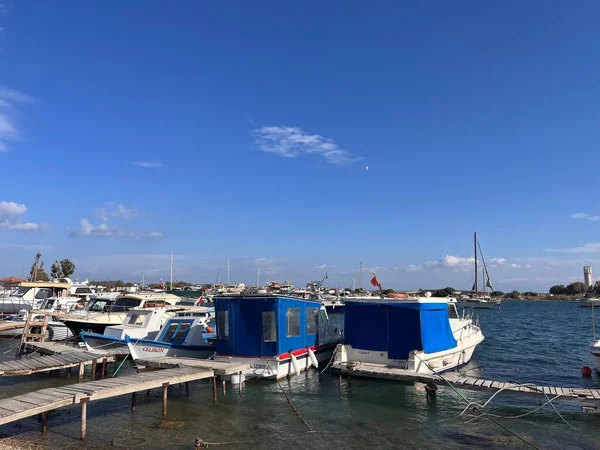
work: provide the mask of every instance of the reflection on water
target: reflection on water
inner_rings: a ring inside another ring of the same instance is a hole
[[[186,398],[183,387],[173,385],[169,390],[168,419],[161,419],[161,393],[158,389],[148,395],[138,394],[137,412],[130,413],[130,396],[91,402],[88,408],[88,441],[79,445],[79,407],[59,410],[51,415],[49,421],[50,432],[43,439],[48,448],[153,448],[192,449],[197,436],[207,442],[222,444],[216,448],[289,449],[376,448],[431,449],[460,449],[464,448],[519,449],[528,447],[516,437],[483,418],[469,424],[464,423],[475,416],[471,412],[460,418],[465,403],[448,388],[441,388],[436,399],[429,401],[412,386],[389,381],[353,378],[339,386],[338,376],[327,373],[320,375],[313,371],[281,382],[302,417],[309,425],[310,431],[290,408],[277,382],[248,382],[239,389],[229,386],[226,398],[220,393],[218,404],[213,403],[211,385],[207,382],[191,383],[191,398]],[[561,385],[584,386],[598,385],[598,378],[584,379],[579,375],[581,366],[590,364],[586,346],[591,342],[591,312],[573,303],[505,301],[500,311],[479,311],[480,320],[486,339],[476,352],[474,360],[462,370],[489,378]],[[563,406],[564,417],[576,428],[572,430],[549,408],[519,420],[499,420],[502,424],[541,449],[600,449],[600,417],[581,415],[577,405]],[[75,381],[75,376],[68,381],[59,376],[38,375],[0,379],[2,397]],[[39,439],[39,423],[35,417],[0,427],[2,435]],[[536,400],[502,399],[492,412],[506,416],[520,415],[540,405]],[[466,391],[468,398],[484,401],[490,396]],[[125,363],[121,375],[133,372],[132,365]]]

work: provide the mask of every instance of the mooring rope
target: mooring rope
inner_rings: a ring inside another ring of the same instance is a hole
[[[514,436],[523,442],[527,445],[537,450],[541,450],[541,449],[518,434],[509,429],[505,426],[501,424],[496,420],[485,412],[480,410],[480,405],[477,404],[471,401],[461,392],[457,389],[444,377],[434,369],[426,362],[415,353],[412,353],[424,364],[437,376],[441,379],[457,393],[462,399],[468,403],[468,406],[475,405],[474,408],[483,415],[489,420],[510,434]]]

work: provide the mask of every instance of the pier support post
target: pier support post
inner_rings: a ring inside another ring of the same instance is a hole
[[[186,397],[189,397],[189,382],[185,382],[185,389]]]
[[[93,381],[96,377],[97,361],[95,358],[92,362],[92,379]]]
[[[163,389],[162,406],[162,415],[163,417],[167,415],[167,402],[168,388],[169,384],[170,383],[166,382],[162,384]]]
[[[135,411],[136,409],[136,392],[133,392],[132,395],[131,407],[132,411]]]
[[[87,405],[89,401],[89,397],[85,397],[80,400],[81,408],[81,441],[84,441],[86,437],[87,417]]]
[[[79,365],[79,382],[82,382],[84,377],[84,369],[85,367],[83,362],[80,362]]]
[[[66,369],[67,371],[66,376],[67,374],[67,379],[71,379],[70,378],[72,374],[72,367],[70,367]]]
[[[222,391],[224,396],[226,396],[226,383],[224,378],[222,377],[221,376],[222,384]]]
[[[42,433],[46,433],[48,429],[47,424],[47,416],[48,412],[42,412],[41,414],[41,418],[42,424],[41,431]]]
[[[216,376],[214,376],[212,377],[213,393],[213,398],[214,402],[217,402],[217,389]]]
[[[107,359],[108,358],[104,357],[102,363],[101,379],[105,377],[106,365]]]

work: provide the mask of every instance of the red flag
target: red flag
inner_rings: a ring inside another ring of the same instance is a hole
[[[371,283],[372,285],[378,287],[376,286],[380,286],[380,284],[376,276],[374,275],[372,279],[371,278]]]

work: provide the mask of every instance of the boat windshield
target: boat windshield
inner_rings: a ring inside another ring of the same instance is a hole
[[[52,309],[54,305],[55,301],[55,299],[53,298],[49,298],[45,300],[44,300],[40,306],[40,309],[44,310],[45,309]]]
[[[107,300],[99,299],[95,299],[91,301],[90,302],[88,308],[89,311],[98,312],[106,311],[108,310],[107,306],[109,305],[109,301]]]
[[[14,297],[22,297],[32,288],[26,287],[19,287],[12,291],[10,295]]]
[[[170,320],[164,328],[158,340],[162,342],[176,344],[182,344],[184,341],[191,327],[193,320],[182,320],[176,321]]]
[[[120,312],[127,311],[135,307],[140,306],[141,302],[139,299],[124,297],[125,298],[120,298],[116,300],[110,311],[113,312]]]

